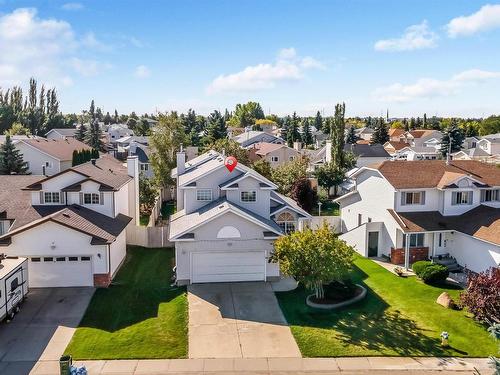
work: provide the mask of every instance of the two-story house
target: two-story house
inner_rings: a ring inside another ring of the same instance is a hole
[[[101,286],[108,285],[126,257],[126,229],[128,225],[135,225],[138,220],[138,158],[129,158],[126,166],[109,155],[69,169],[49,177],[13,175],[0,177],[0,247],[2,252],[10,256],[20,256],[29,258],[29,286],[36,287]]]
[[[39,175],[51,176],[71,168],[73,155],[73,151],[92,150],[88,145],[73,138],[44,139],[46,138],[35,137],[35,138],[20,139],[15,143],[16,149],[18,149],[22,155],[24,160],[27,164],[29,173]]]
[[[253,170],[239,163],[231,173],[225,166],[225,156],[215,151],[210,151],[186,162],[186,154],[182,151],[177,154],[177,168],[172,170],[172,176],[177,180],[177,212],[171,216],[169,238],[175,244],[177,284],[212,282],[249,281],[264,281],[279,277],[279,268],[277,264],[268,262],[268,258],[273,248],[273,243],[278,237],[299,227],[301,221],[309,220],[310,215],[302,209],[291,199],[276,192],[277,186]]]
[[[456,258],[459,264],[477,272],[500,264],[500,169],[495,166],[475,161],[452,161],[430,160],[428,161],[388,161],[359,169],[351,177],[355,183],[355,190],[335,200],[340,204],[343,231],[342,238],[364,256],[388,256],[395,265],[402,263],[408,266],[415,261],[446,254]]]

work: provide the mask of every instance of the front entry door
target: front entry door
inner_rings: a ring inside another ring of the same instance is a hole
[[[368,232],[368,257],[374,257],[378,256],[378,246],[379,232]]]

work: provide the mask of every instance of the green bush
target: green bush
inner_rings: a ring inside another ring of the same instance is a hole
[[[412,269],[415,274],[420,277],[420,273],[427,267],[433,264],[429,261],[418,261],[412,264]]]
[[[433,283],[442,282],[446,280],[449,275],[449,271],[447,267],[443,265],[437,264],[431,264],[426,267],[422,270],[418,276],[426,283]]]

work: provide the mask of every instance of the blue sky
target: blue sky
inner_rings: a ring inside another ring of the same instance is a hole
[[[347,115],[378,116],[388,108],[392,116],[440,115],[445,116],[486,116],[500,113],[500,3],[465,0],[437,1],[246,1],[116,1],[48,1],[0,0],[0,87],[23,84],[32,76],[58,88],[63,112],[78,112],[87,107],[92,97],[105,111],[140,112],[193,109],[205,114],[215,109],[233,108],[236,103],[254,100],[261,103],[266,113],[286,114],[295,110],[301,115],[310,115],[321,109],[327,115],[332,113],[335,102],[346,101]]]

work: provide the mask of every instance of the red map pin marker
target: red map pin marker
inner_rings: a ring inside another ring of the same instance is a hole
[[[231,156],[230,156],[226,158],[224,163],[227,169],[231,172],[234,170],[237,165],[237,160],[235,157]]]

